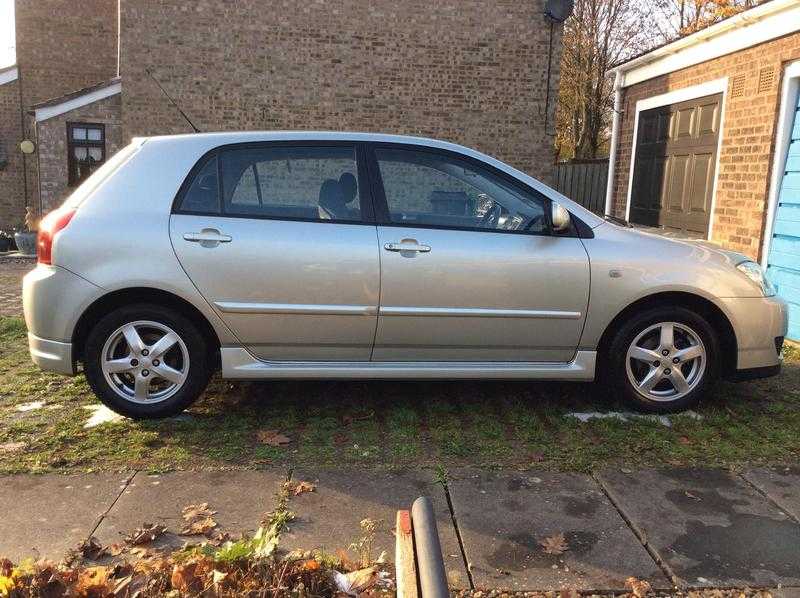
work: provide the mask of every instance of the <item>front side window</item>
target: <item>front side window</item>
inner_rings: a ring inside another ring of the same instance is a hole
[[[105,146],[105,126],[101,124],[75,123],[67,123],[68,174],[68,186],[78,186],[95,171],[99,166],[105,162],[106,155]]]
[[[355,149],[351,147],[297,147],[265,146],[223,149],[200,165],[181,198],[179,209],[184,212],[224,214],[228,215],[313,220],[360,221],[361,213]]]
[[[543,232],[548,229],[545,214],[545,198],[533,192],[528,192],[511,185],[488,171],[477,167],[465,160],[436,153],[415,150],[378,148],[376,155],[388,207],[390,221],[394,223],[440,226],[489,230]]]

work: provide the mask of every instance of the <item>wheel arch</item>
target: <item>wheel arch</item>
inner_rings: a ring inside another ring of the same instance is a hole
[[[211,354],[214,358],[213,362],[218,364],[219,358],[220,339],[212,326],[200,310],[188,301],[170,292],[159,289],[146,287],[133,287],[113,291],[102,296],[89,305],[79,318],[72,335],[73,358],[76,362],[82,360],[86,341],[90,331],[95,323],[106,314],[120,307],[137,303],[149,303],[174,309],[193,322],[207,342]]]
[[[615,316],[605,329],[598,344],[598,361],[607,359],[609,349],[614,337],[626,320],[638,312],[656,307],[682,307],[692,310],[706,318],[715,330],[718,331],[721,354],[721,372],[723,377],[728,376],[736,371],[737,363],[737,342],[734,329],[725,313],[718,306],[708,299],[692,293],[680,291],[671,291],[658,293],[641,298],[628,305]]]

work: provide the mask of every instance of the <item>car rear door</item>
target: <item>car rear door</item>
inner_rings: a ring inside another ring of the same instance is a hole
[[[182,187],[170,220],[170,235],[177,257],[193,283],[241,341],[259,359],[277,361],[369,361],[376,327],[379,285],[379,260],[369,187],[357,144],[343,143],[289,143],[270,142],[221,147],[202,158]]]
[[[442,361],[487,362],[491,361],[568,362],[575,356],[585,318],[589,293],[589,260],[579,237],[550,235],[550,202],[544,196],[482,163],[452,153],[415,146],[374,145],[370,165],[374,183],[381,262],[381,299],[373,361]]]

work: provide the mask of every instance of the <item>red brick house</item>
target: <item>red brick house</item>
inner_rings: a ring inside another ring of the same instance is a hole
[[[800,85],[800,2],[796,0],[773,0],[621,64],[615,68],[615,110],[613,122],[606,213],[678,235],[706,239],[759,260],[781,295],[791,302],[791,338],[800,339],[800,117],[797,110]]]
[[[268,11],[260,0],[165,0],[153,1],[131,0],[15,0],[17,65],[0,73],[0,230],[19,222],[27,206],[40,213],[54,208],[90,172],[134,136],[192,132],[194,126],[203,131],[283,129],[356,130],[425,135],[464,143],[505,159],[545,180],[551,175],[555,108],[559,78],[562,27],[545,16],[545,0],[519,3],[515,0],[381,0],[282,1],[269,3]],[[22,139],[32,141],[35,151],[24,156],[19,150]]]

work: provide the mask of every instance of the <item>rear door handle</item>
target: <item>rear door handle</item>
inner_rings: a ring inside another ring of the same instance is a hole
[[[209,228],[204,228],[198,233],[187,233],[183,235],[184,240],[191,242],[198,242],[204,247],[214,247],[220,243],[228,243],[232,241],[232,237],[221,233],[217,229]]]
[[[403,252],[407,251],[412,252],[426,253],[431,251],[431,246],[419,244],[416,243],[403,242],[399,243],[387,243],[383,246],[385,250],[393,252]]]

